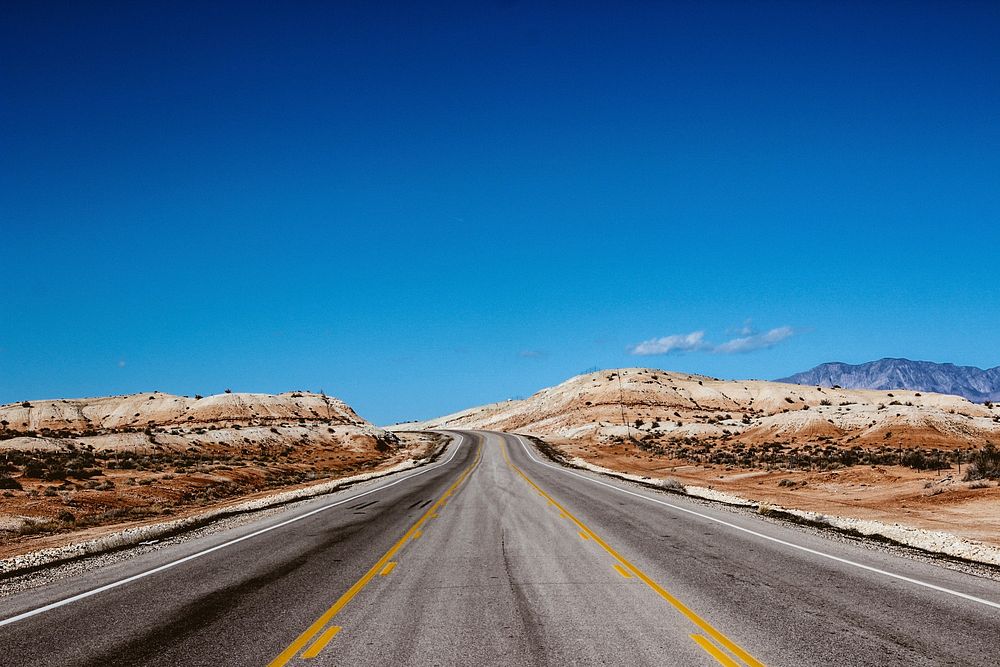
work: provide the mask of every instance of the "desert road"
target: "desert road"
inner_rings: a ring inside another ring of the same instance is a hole
[[[234,528],[183,541],[0,600],[0,664],[9,665],[715,665],[993,665],[1000,663],[1000,582],[688,499],[556,466],[520,437],[496,433],[452,432],[453,441],[437,463],[292,506]]]

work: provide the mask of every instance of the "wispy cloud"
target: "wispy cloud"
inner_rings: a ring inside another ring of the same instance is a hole
[[[519,357],[527,359],[540,359],[548,356],[547,352],[540,350],[529,349],[527,350],[523,350],[518,353]]]
[[[650,339],[633,346],[629,350],[631,354],[640,356],[663,355],[673,352],[692,351],[711,347],[704,340],[704,331],[695,331],[687,334],[673,335]]]
[[[728,328],[726,333],[732,335],[734,334],[740,336],[748,336],[756,334],[757,332],[753,326],[752,319],[746,318],[741,326]]]
[[[790,326],[782,326],[770,330],[764,333],[747,335],[732,339],[715,347],[713,351],[717,353],[725,354],[744,353],[772,347],[794,335],[795,331]]]
[[[704,351],[716,354],[735,354],[770,348],[789,338],[795,334],[795,330],[788,326],[778,327],[763,333],[755,333],[748,323],[738,330],[741,335],[720,344],[714,344],[705,340],[704,331],[697,331],[686,334],[678,334],[646,340],[629,348],[631,355],[643,356],[664,355],[676,352]]]

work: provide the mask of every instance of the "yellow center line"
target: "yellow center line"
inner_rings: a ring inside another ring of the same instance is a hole
[[[428,509],[392,547],[347,591],[325,612],[318,618],[283,651],[269,663],[267,667],[282,667],[292,660],[307,643],[322,630],[339,611],[352,599],[387,565],[390,560],[414,535],[420,533],[420,527],[438,508],[441,501],[449,493],[454,492],[481,460],[482,449],[480,445],[475,459],[437,502]],[[305,652],[318,654],[339,630],[339,626],[337,630],[328,630]]]
[[[386,576],[393,571],[397,564],[397,561],[391,561],[386,564],[384,568],[379,572],[380,576]]]
[[[741,666],[713,644],[707,638],[702,635],[697,635],[693,634],[689,636],[704,650],[718,662],[725,667],[739,667]]]
[[[413,540],[419,539],[423,533],[422,534],[422,530],[417,530],[412,533],[411,538]]]
[[[327,630],[323,632],[313,645],[308,648],[302,655],[303,658],[308,659],[315,658],[336,634],[341,630],[341,626],[330,626]]]
[[[618,564],[614,564],[614,568],[618,571],[621,576],[625,578],[631,578],[634,576],[630,572],[620,565]]]
[[[757,660],[746,651],[696,614],[651,578],[617,552],[594,532],[546,493],[509,459],[506,449],[506,444],[502,440],[502,453],[508,465],[514,470],[531,486],[545,498],[552,503],[580,528],[581,537],[593,540],[630,572],[642,581],[703,631],[751,667],[764,667],[763,663]]]

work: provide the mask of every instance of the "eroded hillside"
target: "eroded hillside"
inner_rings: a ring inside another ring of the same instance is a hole
[[[517,431],[553,438],[607,444],[635,441],[645,449],[687,460],[750,466],[798,461],[808,466],[827,462],[852,463],[893,463],[906,456],[924,457],[923,466],[942,465],[958,450],[979,447],[992,440],[1000,440],[1000,409],[990,404],[982,405],[954,396],[905,391],[888,392],[815,387],[760,381],[728,381],[652,369],[632,368],[581,375],[524,399],[483,406],[414,425],[425,428],[464,427]]]
[[[29,538],[139,520],[153,520],[261,492],[385,468],[410,458],[424,458],[432,448],[433,437],[398,436],[369,424],[339,399],[307,392],[292,392],[276,395],[232,393],[193,398],[156,392],[104,398],[33,401],[0,406],[0,534],[4,534],[4,553],[24,550],[22,542]]]

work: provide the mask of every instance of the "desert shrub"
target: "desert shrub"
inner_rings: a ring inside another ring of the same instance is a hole
[[[24,473],[25,477],[42,479],[47,471],[46,466],[41,461],[33,460],[28,462],[24,469]]]
[[[979,450],[970,455],[968,468],[964,479],[967,481],[985,479],[996,479],[1000,478],[1000,450],[994,444],[990,443]]]
[[[22,490],[23,488],[21,484],[15,479],[5,476],[0,476],[0,489],[9,490]]]
[[[65,480],[67,476],[67,471],[60,466],[53,466],[48,469],[44,475],[44,479],[48,481],[54,481]]]
[[[60,527],[58,523],[50,520],[34,520],[28,519],[14,532],[20,536],[28,536],[57,531]]]
[[[915,450],[904,453],[899,460],[902,465],[919,470],[936,470],[950,467],[950,464],[941,454],[936,452],[926,453],[922,450]]]
[[[658,486],[664,490],[677,493],[686,493],[684,485],[680,481],[675,478],[665,478],[658,481]]]

